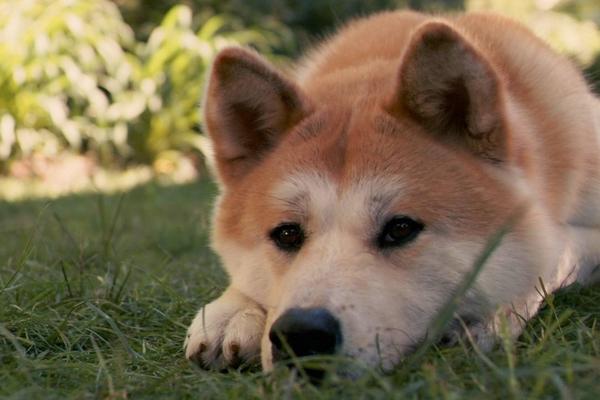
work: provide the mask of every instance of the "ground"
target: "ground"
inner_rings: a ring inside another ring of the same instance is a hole
[[[152,183],[121,195],[78,195],[58,199],[0,203],[0,398],[22,399],[49,398],[178,398],[227,399],[299,398],[316,399],[343,398],[450,398],[454,399],[557,398],[599,398],[600,389],[600,288],[576,288],[548,297],[545,307],[516,342],[507,338],[492,352],[485,355],[464,342],[453,348],[432,347],[421,357],[411,359],[388,376],[372,370],[355,381],[344,381],[333,374],[318,388],[305,382],[300,375],[281,368],[266,376],[257,370],[220,373],[201,371],[184,360],[182,345],[187,326],[199,306],[218,296],[228,281],[207,245],[211,201],[217,189],[209,180],[169,188]]]

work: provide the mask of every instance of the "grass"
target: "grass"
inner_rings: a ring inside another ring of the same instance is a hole
[[[342,398],[421,398],[476,399],[536,398],[595,399],[600,397],[600,291],[596,288],[576,288],[548,297],[546,305],[518,340],[505,339],[492,353],[482,354],[463,343],[450,349],[433,346],[417,360],[410,360],[387,376],[372,370],[357,381],[344,381],[333,374],[319,388],[307,384],[296,374],[280,368],[268,376],[259,371],[214,373],[199,370],[184,360],[182,346],[186,326],[201,305],[217,296],[227,282],[216,258],[207,247],[210,205],[216,189],[211,182],[203,181],[191,185],[163,187],[151,183],[122,195],[91,195],[71,196],[51,201],[39,200],[0,204],[0,397],[20,399],[50,398],[173,398],[232,399],[295,398],[319,399]]]

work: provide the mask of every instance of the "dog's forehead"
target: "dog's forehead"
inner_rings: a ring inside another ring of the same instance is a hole
[[[275,202],[274,206],[288,210],[300,215],[308,215],[326,222],[339,217],[348,217],[355,220],[378,218],[396,200],[406,193],[407,187],[399,176],[390,176],[386,177],[369,175],[361,176],[350,182],[342,182],[334,176],[327,175],[319,170],[297,172],[284,177],[275,185],[270,197]]]
[[[304,207],[310,205],[323,207],[333,204],[339,207],[346,205],[356,207],[383,203],[398,197],[405,191],[408,184],[409,176],[403,176],[402,171],[410,160],[405,155],[410,154],[410,144],[403,135],[393,135],[389,132],[392,125],[383,118],[373,117],[378,113],[342,108],[330,110],[334,118],[317,117],[297,132],[297,136],[304,138],[304,143],[290,140],[286,149],[278,157],[287,160],[279,170],[288,170],[286,174],[278,175],[272,191],[273,197],[286,203]]]

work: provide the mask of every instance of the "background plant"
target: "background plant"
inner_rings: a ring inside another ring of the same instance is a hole
[[[75,151],[93,150],[100,156],[124,155],[127,151],[127,126],[125,121],[136,113],[136,106],[139,102],[139,95],[133,88],[137,60],[128,52],[135,46],[132,30],[122,21],[118,10],[112,3],[103,1],[25,0],[19,2],[0,1],[0,135],[1,139],[0,160],[29,156],[37,152],[56,157],[65,146]],[[117,106],[124,108],[116,113]]]
[[[217,49],[234,43],[252,45],[267,53],[271,45],[280,42],[280,36],[264,28],[245,29],[235,17],[224,15],[212,15],[203,22],[197,32],[192,29],[192,11],[184,5],[174,6],[151,32],[146,42],[136,40],[130,27],[124,22],[116,5],[108,0],[0,0],[0,161],[6,167],[8,161],[38,154],[49,157],[58,157],[65,150],[89,154],[104,164],[116,166],[134,162],[149,163],[187,151],[203,147],[200,125],[199,102],[205,70]]]
[[[40,156],[56,160],[66,153],[81,154],[108,167],[127,167],[133,164],[149,164],[159,171],[168,171],[182,156],[206,151],[206,142],[201,130],[200,100],[205,72],[214,54],[222,47],[235,43],[252,46],[276,62],[284,62],[298,56],[315,42],[352,18],[385,9],[408,8],[433,11],[456,10],[495,10],[518,18],[585,69],[592,86],[600,83],[600,4],[595,0],[359,0],[338,1],[280,0],[180,0],[155,1],[151,0],[0,0],[0,173],[9,171],[11,163]]]

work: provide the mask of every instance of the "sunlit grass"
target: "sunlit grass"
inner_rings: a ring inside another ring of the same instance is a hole
[[[579,288],[549,296],[545,307],[517,341],[506,337],[494,351],[486,354],[476,351],[466,342],[447,349],[431,345],[417,362],[408,362],[387,376],[371,369],[358,380],[348,381],[331,374],[319,388],[309,385],[296,373],[281,368],[266,376],[259,371],[220,373],[203,372],[184,361],[182,346],[185,329],[199,306],[217,296],[227,283],[215,256],[206,247],[210,206],[215,190],[212,183],[206,181],[182,186],[163,187],[150,183],[123,195],[77,195],[51,201],[41,200],[0,204],[0,397],[21,398],[140,398],[152,397],[217,399],[228,398],[325,398],[583,398],[596,399],[600,391],[600,291],[596,288]]]

